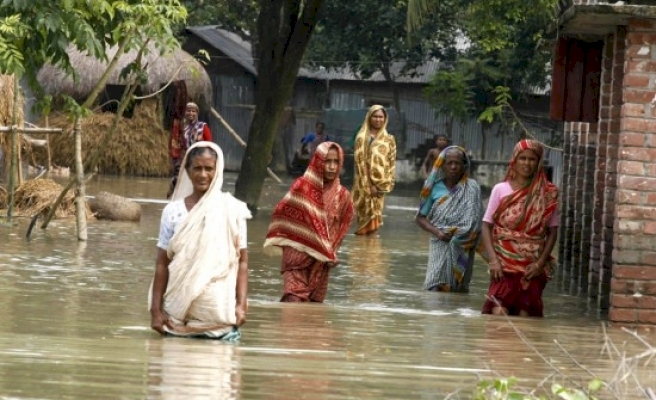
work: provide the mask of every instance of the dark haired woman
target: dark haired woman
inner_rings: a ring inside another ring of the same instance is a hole
[[[488,263],[490,276],[488,298],[483,307],[483,313],[487,314],[543,317],[542,293],[554,267],[554,260],[551,254],[556,241],[559,222],[557,208],[558,188],[549,182],[543,168],[544,150],[542,145],[534,140],[522,140],[516,144],[504,182],[499,183],[493,188],[483,220],[482,240],[485,249],[483,256]]]
[[[456,146],[451,146],[444,149],[439,155],[433,166],[432,171],[425,183],[420,196],[421,201],[416,219],[417,224],[424,230],[431,233],[428,264],[424,286],[426,290],[441,291],[468,292],[473,270],[473,262],[481,228],[481,220],[483,212],[480,187],[477,182],[469,177],[471,163],[464,149]]]
[[[340,184],[339,175],[343,165],[344,157],[341,147],[334,142],[323,142],[318,146],[304,175],[295,180],[289,191],[275,208],[264,245],[266,252],[276,248],[282,249],[282,261],[281,270],[284,280],[284,291],[281,302],[323,302],[326,295],[330,270],[338,264],[337,252],[353,220],[354,210],[349,191]]]

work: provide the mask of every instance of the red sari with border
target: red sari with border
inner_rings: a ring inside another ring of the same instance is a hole
[[[304,175],[295,180],[289,191],[275,208],[264,245],[265,251],[277,248],[282,250],[282,259],[281,272],[284,278],[284,292],[281,301],[300,301],[323,302],[327,291],[329,273],[331,265],[337,260],[336,253],[354,218],[354,208],[349,191],[340,184],[339,176],[344,158],[342,148],[334,142],[323,142],[318,146]],[[331,183],[324,183],[323,176],[325,160],[331,147],[338,151],[339,165],[336,178]]]
[[[539,142],[532,140],[522,140],[515,147],[505,180],[513,179],[515,161],[520,152],[527,149],[533,150],[539,157],[538,171],[530,183],[524,187],[503,198],[494,215],[493,220],[492,240],[496,255],[505,274],[501,281],[491,281],[488,293],[488,298],[483,307],[483,313],[490,314],[496,305],[495,300],[508,310],[508,315],[519,315],[520,311],[525,311],[529,316],[543,317],[542,292],[555,267],[555,261],[550,255],[544,267],[544,273],[530,280],[524,278],[527,266],[537,261],[544,250],[548,229],[548,221],[557,210],[558,202],[558,188],[549,182],[543,169],[544,150]],[[487,261],[487,254],[482,254],[483,258]]]

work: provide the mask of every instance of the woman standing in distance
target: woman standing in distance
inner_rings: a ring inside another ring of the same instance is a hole
[[[356,137],[354,148],[354,180],[352,193],[354,205],[357,213],[357,235],[374,235],[383,224],[382,215],[385,195],[393,190],[395,181],[396,142],[393,136],[388,133],[386,129],[389,119],[386,110],[381,105],[374,105],[369,109],[364,122]]]

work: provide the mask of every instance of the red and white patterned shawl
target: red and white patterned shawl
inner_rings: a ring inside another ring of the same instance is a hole
[[[514,178],[514,165],[518,156],[523,150],[530,149],[538,156],[539,160],[536,174],[530,182],[524,187],[515,191],[502,199],[494,215],[493,241],[496,253],[504,271],[512,273],[525,273],[527,266],[537,260],[542,252],[545,244],[548,222],[554,212],[557,212],[558,202],[558,188],[548,180],[543,168],[544,158],[544,148],[538,141],[525,139],[516,144],[505,179],[510,180]],[[554,259],[550,256],[545,266],[545,270],[549,276],[554,266]]]
[[[264,245],[266,250],[288,246],[305,253],[318,260],[324,262],[335,261],[337,250],[349,228],[354,216],[353,204],[348,190],[340,184],[339,175],[343,165],[344,158],[343,151],[339,145],[333,142],[323,142],[318,146],[304,175],[296,179],[288,192],[275,208]],[[332,147],[338,151],[339,165],[336,178],[332,182],[325,184],[323,177],[324,165],[328,152]]]

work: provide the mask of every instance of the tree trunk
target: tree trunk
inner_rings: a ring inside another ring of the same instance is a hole
[[[402,113],[399,90],[398,86],[394,80],[389,69],[389,62],[381,67],[381,71],[388,83],[393,93],[393,97],[394,107],[397,113],[398,118],[394,127],[393,135],[395,136],[397,147],[397,159],[399,155],[403,156],[405,154],[407,137],[404,127],[404,118]]]
[[[482,138],[481,145],[481,158],[482,160],[486,160],[487,154],[487,133],[489,129],[490,125],[490,124],[486,122],[482,122],[481,131]]]
[[[272,153],[270,167],[273,171],[281,173],[287,171],[287,159],[285,145],[284,146],[285,140],[284,136],[286,130],[281,130],[275,137]]]
[[[258,34],[258,60],[257,67],[258,75],[256,89],[255,111],[248,137],[247,145],[236,184],[235,196],[246,202],[252,211],[256,211],[266,175],[267,166],[271,156],[280,118],[289,99],[291,98],[302,58],[317,20],[317,16],[322,0],[307,0],[301,9],[298,0],[260,0],[260,11],[257,22]]]
[[[451,145],[455,142],[453,131],[454,116],[450,115],[446,117],[445,129],[445,133]]]
[[[75,153],[75,165],[76,183],[77,187],[75,203],[76,209],[76,223],[78,240],[82,241],[86,241],[88,237],[87,229],[86,210],[86,197],[84,171],[82,157],[82,137],[80,117],[76,115],[74,125]]]

